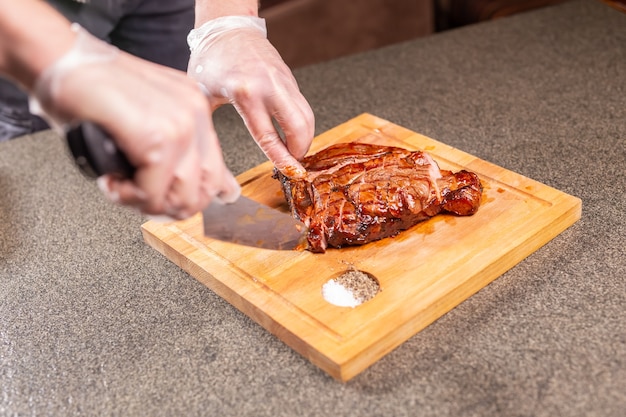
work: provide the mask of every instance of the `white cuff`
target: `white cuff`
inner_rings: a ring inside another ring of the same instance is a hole
[[[259,30],[264,35],[262,36],[267,37],[267,32],[264,18],[252,16],[224,16],[206,22],[198,28],[191,30],[186,39],[191,51],[193,51],[198,48],[202,41],[207,38],[216,36],[224,32],[235,29],[247,28],[251,28]]]
[[[74,22],[71,26],[71,30],[77,33],[76,41],[68,52],[41,73],[37,80],[29,97],[29,105],[31,113],[41,116],[57,131],[61,129],[62,124],[69,122],[53,112],[54,103],[61,80],[77,67],[90,64],[97,64],[114,60],[118,55],[119,49],[96,38],[78,24]]]

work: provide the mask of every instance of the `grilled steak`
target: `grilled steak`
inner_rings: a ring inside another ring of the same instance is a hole
[[[305,223],[309,228],[308,241],[311,252],[324,252],[327,247],[338,247],[363,244],[395,235],[441,212],[446,212],[464,216],[474,214],[480,205],[482,186],[477,175],[464,170],[454,173],[440,169],[435,161],[426,152],[406,150],[402,148],[358,143],[343,143],[328,147],[316,154],[306,157],[302,162],[308,173],[304,178],[289,178],[276,170],[273,176],[281,182],[284,194],[294,216]]]

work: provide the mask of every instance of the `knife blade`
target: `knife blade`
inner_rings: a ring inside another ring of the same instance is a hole
[[[204,234],[209,237],[220,240],[253,247],[276,250],[306,249],[307,243],[306,238],[308,231],[304,224],[287,214],[264,205],[244,196],[240,196],[234,203],[227,204],[213,201],[203,212],[203,218]]]
[[[240,196],[234,203],[224,203],[218,197],[202,212],[203,218],[204,234],[211,238],[232,243],[266,249],[279,250],[305,249],[307,245],[306,237],[308,233],[307,227],[302,222],[287,214],[264,205],[244,196]],[[132,178],[135,169],[123,153],[117,147],[109,134],[97,125],[89,122],[84,122],[68,130],[66,136],[68,145],[75,162],[83,174],[90,178],[96,178],[105,174],[113,174],[123,178]]]

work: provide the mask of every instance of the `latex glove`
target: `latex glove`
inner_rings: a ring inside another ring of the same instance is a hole
[[[37,80],[32,94],[33,108],[40,107],[57,127],[81,120],[89,120],[101,126],[112,135],[116,143],[136,169],[133,179],[122,179],[111,176],[101,177],[98,182],[104,192],[112,201],[138,208],[142,213],[164,215],[178,219],[192,215],[206,206],[216,195],[225,201],[233,201],[239,196],[239,185],[225,165],[211,117],[210,105],[197,83],[189,78],[185,73],[145,61],[123,52],[95,38],[74,24],[77,37],[73,47],[55,63],[44,71]]]
[[[302,159],[308,150],[314,135],[314,118],[312,110],[300,91],[293,75],[276,50],[266,38],[265,21],[260,18],[249,16],[227,16],[208,21],[200,27],[191,31],[187,39],[192,52],[187,73],[205,86],[213,109],[228,102],[236,108],[254,139],[276,167],[288,176],[300,176],[306,173],[297,159]],[[271,120],[276,121],[284,134],[285,143]]]

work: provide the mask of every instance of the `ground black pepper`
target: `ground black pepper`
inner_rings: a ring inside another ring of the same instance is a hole
[[[365,272],[357,270],[350,270],[333,280],[337,283],[341,285],[347,290],[351,292],[356,300],[362,303],[371,299],[379,292],[380,288],[379,284],[376,279],[375,279]]]

